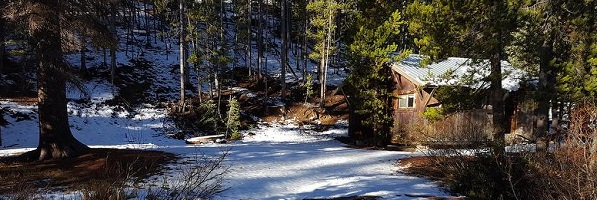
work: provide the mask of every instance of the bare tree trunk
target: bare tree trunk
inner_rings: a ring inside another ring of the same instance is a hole
[[[491,83],[490,81],[491,100],[493,124],[493,132],[492,130],[494,140],[498,145],[498,152],[502,152],[505,144],[505,137],[506,130],[504,126],[506,124],[505,113],[505,109],[504,105],[502,84],[501,61],[501,53],[497,52],[490,58],[491,71],[490,75]]]
[[[249,76],[250,77],[254,76],[253,75],[252,64],[252,0],[248,0],[247,17],[248,28],[247,29],[247,58],[246,60],[248,64],[247,65]]]
[[[81,42],[80,51],[80,68],[81,74],[85,77],[87,76],[87,72],[88,72],[86,64],[86,39],[84,35],[81,35]]]
[[[143,6],[144,20],[144,28],[146,32],[146,47],[149,47],[151,43],[151,37],[150,30],[149,19],[150,15],[147,13],[148,9],[147,7],[147,3],[143,2]]]
[[[186,79],[185,74],[187,62],[186,61],[186,43],[185,38],[186,34],[185,11],[184,0],[179,0],[179,24],[180,28],[179,39],[179,46],[180,54],[179,56],[180,60],[179,64],[180,70],[180,105],[182,109],[184,109],[185,101],[185,87],[186,83],[185,81]]]
[[[116,70],[116,51],[118,47],[118,42],[115,42],[115,44],[111,45],[109,55],[110,53],[110,62],[111,76],[112,92],[114,93],[114,82]],[[111,34],[113,34],[113,38],[118,38],[118,37],[115,25],[116,16],[115,11],[116,7],[114,3],[110,3],[110,7],[111,9],[109,23]]]
[[[286,3],[287,5],[286,0],[282,0],[281,3],[281,18],[280,22],[281,26],[281,38],[282,42],[281,49],[281,65],[280,63],[281,75],[280,79],[281,85],[281,98],[284,99],[286,95],[286,69],[288,53],[288,47],[287,22]]]
[[[64,73],[66,66],[62,59],[60,28],[59,5],[58,0],[45,0],[35,3],[33,16],[39,16],[34,18],[30,18],[29,23],[33,23],[37,25],[30,29],[31,36],[34,41],[34,52],[37,57],[38,69],[37,73],[38,83],[39,131],[40,131],[38,148],[30,154],[39,160],[56,159],[78,156],[88,151],[88,147],[80,142],[73,136],[69,126],[67,109],[66,92],[66,81]]]
[[[184,38],[184,44],[183,42],[184,47],[185,61],[184,59],[185,64],[184,77],[184,81],[185,85],[190,87],[191,86],[190,79],[190,73],[191,69],[188,60],[190,54],[189,47],[189,42],[186,38],[189,31],[188,28],[189,24],[191,24],[191,20],[189,16],[187,15],[186,14],[187,10],[185,5],[185,21],[186,23],[184,24],[185,34],[183,40]]]
[[[301,55],[303,63],[303,80],[305,81],[307,76],[308,70],[308,55],[307,40],[308,24],[308,19],[309,18],[305,17],[304,25],[304,29],[302,45],[302,55]],[[304,12],[306,15],[306,8]]]
[[[3,72],[4,66],[5,48],[5,43],[4,45],[5,39],[5,28],[3,19],[0,16],[0,79]],[[0,8],[2,5],[2,3],[0,3]],[[1,142],[0,144],[1,146]]]
[[[542,45],[540,51],[539,81],[536,97],[538,105],[535,111],[536,119],[536,125],[535,130],[534,137],[539,140],[539,144],[549,141],[543,141],[548,132],[550,101],[555,100],[552,94],[555,89],[556,78],[550,63],[553,57],[553,49],[551,40],[546,40]],[[541,145],[537,145],[537,151],[546,151],[547,146]]]
[[[263,56],[263,31],[262,6],[262,1],[264,0],[258,0],[258,20],[257,47],[257,51],[258,55],[257,64],[258,65],[257,70],[257,77],[261,82],[262,76]]]
[[[321,102],[321,107],[325,107],[325,103],[327,84],[327,74],[329,62],[330,50],[331,43],[332,37],[332,23],[335,23],[332,21],[332,17],[331,10],[328,21],[329,25],[327,29],[327,34],[324,47],[323,55],[322,55],[324,63],[321,64],[323,65],[322,72],[322,78],[321,87],[322,91]]]
[[[129,14],[129,9],[125,8],[129,6],[126,6],[124,9],[124,14],[127,25],[126,30],[126,39],[125,50],[125,54],[128,58],[129,54],[129,49],[130,37],[132,32],[130,27],[132,26],[130,18],[126,16],[130,16],[133,14]]]
[[[505,135],[508,131],[507,124],[504,101],[504,90],[502,87],[502,67],[501,62],[503,58],[502,51],[504,49],[503,38],[505,34],[503,27],[495,27],[497,28],[496,32],[492,35],[496,43],[491,47],[490,64],[490,103],[492,107],[492,132],[494,141],[496,144],[493,151],[497,154],[503,154],[505,151]],[[491,17],[492,23],[501,24],[500,21],[505,19],[502,18],[505,2],[503,1],[497,1],[494,13]]]
[[[220,77],[219,78],[220,71],[227,70],[224,68],[228,68],[226,63],[218,62],[218,68],[216,69],[214,74],[216,82],[216,87],[218,98],[217,109],[219,118],[222,119],[221,110],[221,94],[222,88],[221,84]],[[226,48],[226,41],[224,33],[226,28],[224,24],[225,13],[224,10],[224,0],[220,0],[220,25],[219,29],[220,43],[220,48],[221,48],[223,52]],[[226,56],[226,53],[222,53],[225,55],[219,55],[222,56]]]

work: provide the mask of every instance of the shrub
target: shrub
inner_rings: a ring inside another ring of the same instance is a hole
[[[218,127],[220,127],[223,123],[218,112],[217,106],[215,102],[211,100],[202,102],[198,105],[192,106],[185,108],[185,111],[180,111],[181,109],[174,108],[170,109],[169,118],[173,123],[184,135],[189,134],[194,134],[198,131],[202,131],[209,134],[214,134],[218,132]]]
[[[462,111],[446,115],[442,115],[438,109],[428,109],[420,118],[416,118],[409,122],[408,125],[402,128],[404,134],[400,135],[403,141],[414,143],[420,143],[435,147],[451,146],[456,147],[478,147],[487,144],[490,134],[490,130],[485,127],[491,127],[491,120],[484,110],[474,110]]]
[[[228,105],[229,109],[227,115],[226,125],[227,127],[227,136],[229,131],[231,133],[230,138],[230,139],[234,140],[242,138],[239,132],[240,122],[240,105],[236,98],[231,98]]]
[[[446,148],[429,150],[428,154],[436,177],[442,180],[451,191],[476,199],[597,199],[597,128],[596,124],[597,118],[597,103],[593,100],[587,100],[577,104],[572,110],[570,117],[571,124],[567,134],[567,140],[563,147],[553,149],[549,152],[512,152],[504,154],[494,153],[491,148],[474,147],[467,150],[453,146]],[[463,141],[467,138],[459,138]]]
[[[225,151],[216,157],[212,157],[204,155],[199,156],[190,160],[191,163],[181,166],[177,175],[178,179],[168,179],[164,177],[163,182],[157,187],[153,187],[148,189],[147,199],[209,199],[224,190],[223,183],[225,175],[229,172],[229,167],[223,164],[228,155],[229,151]]]
[[[570,117],[570,127],[567,133],[566,143],[560,148],[558,148],[552,153],[537,154],[533,162],[534,167],[540,172],[536,175],[536,183],[540,186],[538,190],[551,191],[547,192],[536,191],[535,194],[542,199],[597,199],[597,106],[595,99],[588,99],[580,102],[573,108]]]
[[[435,122],[439,121],[444,118],[444,116],[440,108],[428,108],[424,110],[426,111],[422,113],[422,117],[427,120],[431,122]]]
[[[306,80],[303,86],[305,89],[305,103],[307,103],[309,98],[314,94],[313,86],[313,82],[311,74],[307,74]]]

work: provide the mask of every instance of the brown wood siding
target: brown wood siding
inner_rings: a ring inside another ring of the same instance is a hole
[[[396,88],[393,92],[396,97],[400,95],[415,94],[415,108],[399,108],[399,99],[397,98],[393,99],[394,114],[394,118],[396,123],[404,124],[417,119],[420,117],[420,113],[424,112],[427,105],[425,104],[437,104],[439,101],[433,97],[430,93],[425,90],[421,88],[405,77],[399,74],[394,72],[393,75],[396,84],[395,87]]]
[[[415,108],[399,108],[399,99],[395,98],[393,101],[394,115],[393,113],[394,125],[393,134],[399,134],[402,132],[407,130],[409,126],[425,125],[425,121],[421,117],[427,106],[440,104],[439,100],[433,97],[434,93],[432,88],[422,88],[414,83],[406,77],[392,70],[392,75],[395,82],[395,87],[393,94],[397,97],[400,95],[415,94]],[[510,119],[510,132],[530,137],[533,132],[533,110],[527,105],[521,105],[522,102],[514,102],[516,103],[514,112]],[[486,115],[491,116],[491,110],[477,110],[473,111],[466,111],[462,114],[458,114],[466,118],[472,118],[475,124],[482,124],[487,117]],[[521,94],[512,94],[516,96]],[[455,119],[459,119],[458,117],[454,117]]]

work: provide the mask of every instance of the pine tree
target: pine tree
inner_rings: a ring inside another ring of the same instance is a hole
[[[382,146],[386,145],[389,141],[393,120],[392,100],[393,82],[389,65],[391,61],[404,59],[409,52],[405,51],[399,56],[392,56],[398,50],[398,45],[392,42],[394,37],[399,33],[400,27],[404,24],[398,11],[395,11],[387,21],[375,28],[362,25],[354,37],[353,42],[349,47],[350,53],[350,58],[349,65],[352,70],[345,82],[345,86],[349,95],[349,99],[351,112],[350,117],[350,128],[349,132],[352,137],[363,140],[373,138],[373,141],[367,141],[372,144]],[[363,18],[358,20],[367,20]]]
[[[341,10],[345,9],[346,5],[335,0],[315,0],[306,5],[311,17],[310,23],[314,31],[309,32],[308,34],[315,42],[315,46],[309,57],[315,59],[319,59],[318,78],[320,85],[320,106],[323,107],[325,98],[327,78],[327,73],[329,62],[329,57],[334,54],[337,48],[333,35],[337,28],[336,21],[336,17]]]
[[[179,11],[178,9],[179,15],[178,23],[179,31],[179,52],[180,84],[180,108],[184,110],[185,104],[185,93],[188,77],[187,79],[188,69],[188,43],[186,39],[187,37],[187,27],[186,4],[185,0],[179,0]]]
[[[37,149],[26,154],[31,158],[39,160],[58,159],[78,156],[87,152],[89,148],[74,137],[70,129],[67,110],[66,87],[68,67],[63,60],[62,43],[68,44],[63,35],[81,28],[75,25],[82,25],[96,33],[97,38],[103,37],[107,31],[101,26],[92,26],[101,23],[96,17],[107,10],[102,1],[64,1],[50,0],[34,1],[24,0],[22,1],[9,1],[5,14],[11,22],[24,22],[30,37],[33,51],[37,61],[37,67],[39,123],[39,143]]]
[[[564,10],[565,16],[561,16],[559,20],[564,22],[562,29],[566,30],[567,35],[559,42],[566,42],[569,46],[569,50],[563,63],[564,72],[558,75],[558,88],[567,96],[574,101],[588,96],[591,97],[597,96],[597,27],[596,23],[597,1],[578,1],[564,1],[559,8]]]
[[[504,146],[504,136],[507,130],[504,102],[504,93],[502,87],[501,61],[506,60],[504,49],[511,41],[511,33],[515,28],[516,16],[519,5],[517,1],[500,0],[496,1],[462,1],[434,0],[428,2],[416,1],[408,5],[407,10],[409,21],[409,31],[416,36],[415,43],[419,48],[419,52],[428,56],[433,60],[454,56],[468,57],[476,60],[489,59],[489,65],[490,75],[486,78],[490,83],[490,94],[489,98],[492,109],[493,126],[492,131],[495,142],[500,146]],[[503,152],[502,148],[495,149]]]
[[[229,101],[226,123],[227,131],[227,137],[229,132],[230,134],[230,139],[240,139],[239,126],[240,128],[240,105],[237,99],[232,97]]]
[[[549,107],[557,107],[556,79],[558,74],[561,70],[561,64],[557,60],[563,60],[556,52],[564,50],[563,46],[557,41],[561,41],[566,34],[562,31],[563,23],[557,18],[561,18],[564,11],[559,9],[561,1],[546,1],[544,2],[525,2],[528,4],[523,4],[518,15],[518,27],[516,31],[512,33],[513,37],[512,43],[506,49],[510,61],[513,65],[529,72],[535,77],[539,77],[534,99],[538,103],[535,111],[536,121],[534,137],[540,138],[547,134]],[[557,113],[553,112],[555,118]]]

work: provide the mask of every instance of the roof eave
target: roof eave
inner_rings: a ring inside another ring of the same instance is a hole
[[[412,76],[408,73],[403,70],[398,66],[400,64],[395,64],[397,63],[391,65],[391,69],[395,71],[405,77],[409,80],[414,84],[420,87],[423,86],[427,85],[427,83],[419,79]]]

